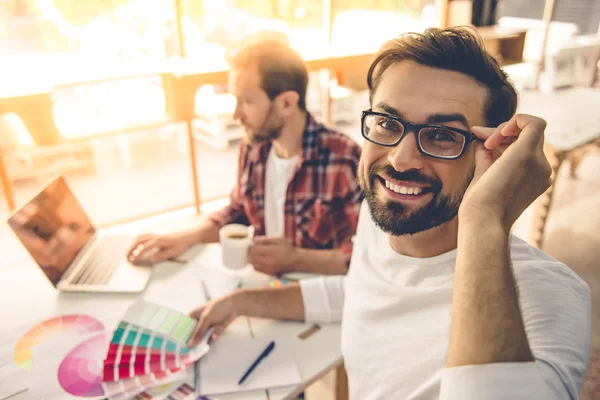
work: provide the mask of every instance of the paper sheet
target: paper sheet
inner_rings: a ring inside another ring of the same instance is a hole
[[[233,271],[220,269],[212,267],[205,266],[202,264],[198,264],[197,269],[199,272],[199,277],[206,282],[207,289],[211,298],[216,299],[226,295],[242,286],[242,280]]]
[[[199,387],[197,391],[203,395],[215,395],[271,388],[299,384],[301,380],[300,373],[288,345],[282,340],[277,340],[274,350],[255,369],[242,385],[238,385],[239,380],[256,359],[268,345],[271,340],[267,339],[255,339],[223,338],[212,343],[209,353],[199,361]]]
[[[177,399],[179,400],[191,398],[195,398],[194,390],[191,384],[186,382],[187,383],[173,385],[173,383],[167,387],[162,386],[151,389],[146,391],[142,394],[136,396],[134,400],[154,400]]]
[[[0,356],[0,399],[5,399],[27,390],[29,386],[29,376],[28,372],[20,368],[13,363],[12,362],[12,358],[6,361],[2,354]]]
[[[136,396],[133,400],[163,400],[167,398],[170,394],[178,389],[182,384],[179,382],[175,382],[167,384],[160,385],[155,387],[144,391]]]
[[[78,335],[73,332],[67,332],[62,336],[38,345],[34,352],[31,374],[31,386],[28,392],[29,399],[62,400],[80,399],[84,397],[89,400],[104,399],[107,395],[102,383],[102,361],[109,340],[104,332],[87,335]],[[152,387],[168,383],[177,382],[177,387],[184,382],[193,382],[193,366],[177,373],[168,376],[153,384],[128,387],[123,387],[127,394],[116,394],[110,399],[128,399]],[[167,390],[174,390],[173,386],[169,387],[163,387]]]
[[[283,274],[283,278],[285,278],[292,281],[298,281],[306,279],[310,279],[322,276],[321,274],[308,273],[302,272],[290,272],[292,273],[287,273]]]
[[[158,377],[154,374],[150,374],[129,379],[113,382],[104,382],[103,384],[105,396],[113,400],[120,398],[128,399],[149,389],[159,386],[163,386],[175,383],[179,384],[188,378],[191,370],[193,376],[193,365],[189,367],[176,372],[172,372],[167,375],[159,375]],[[128,395],[124,396],[125,392]]]
[[[92,317],[86,312],[82,313],[55,315],[39,321],[20,327],[8,332],[3,332],[0,336],[0,400],[21,392],[29,388],[32,381],[31,372],[32,364],[32,354],[39,345],[60,336],[70,335],[76,340],[84,334],[95,332],[96,333],[109,329],[117,320],[117,315],[122,313],[118,308],[115,310],[109,307],[111,303],[108,301],[103,312],[98,313],[99,317]],[[70,308],[85,311],[86,307],[71,307]],[[91,305],[95,302],[87,302]]]
[[[153,390],[158,393],[163,395],[156,397],[165,399],[170,394],[164,392],[168,392],[172,393],[186,381],[194,378],[189,376],[191,371],[193,371],[193,368],[189,368],[176,373],[162,379],[160,384],[145,388],[143,387],[137,387],[108,397],[109,400],[129,400],[140,396],[144,397],[148,400],[148,396],[151,396],[148,392]]]
[[[241,286],[241,279],[231,272],[208,267],[191,260],[192,265],[174,271],[175,265],[158,265],[162,270],[152,271],[160,278],[151,280],[143,296],[145,300],[180,311],[186,314],[207,301],[203,293],[202,281],[204,280],[211,298],[216,299],[229,293]]]
[[[31,376],[31,386],[28,392],[29,399],[62,400],[79,399],[83,396],[90,400],[100,399],[104,398],[101,382],[102,360],[108,340],[104,332],[82,335],[72,332],[66,332],[59,337],[41,343],[34,349]]]
[[[28,389],[29,385],[29,372],[17,365],[14,359],[14,349],[15,345],[20,338],[29,328],[24,327],[7,333],[3,333],[0,339],[0,399],[4,399]]]

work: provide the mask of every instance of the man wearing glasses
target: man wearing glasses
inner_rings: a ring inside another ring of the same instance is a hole
[[[352,399],[576,399],[587,367],[591,342],[591,305],[588,285],[564,265],[510,234],[511,226],[526,207],[548,188],[551,170],[543,153],[545,121],[532,116],[516,114],[517,94],[495,61],[485,52],[480,39],[462,27],[445,30],[431,29],[422,34],[406,34],[385,44],[373,62],[368,75],[372,108],[362,114],[362,134],[366,140],[357,172],[366,201],[362,208],[348,277],[325,277],[301,281],[299,285],[273,289],[242,290],[198,308],[191,314],[200,320],[192,345],[210,325],[220,334],[235,315],[327,322],[342,321],[342,350]]]
[[[249,254],[249,262],[259,271],[273,275],[291,272],[303,272],[327,274],[346,274],[352,248],[352,238],[355,234],[361,198],[361,192],[355,175],[360,155],[360,147],[352,139],[317,122],[306,109],[306,98],[308,75],[305,63],[297,53],[279,38],[259,33],[248,38],[229,52],[230,69],[229,78],[230,92],[237,98],[234,116],[245,128],[246,140],[240,147],[237,183],[231,194],[228,206],[204,219],[195,230],[167,235],[142,235],[135,240],[128,254],[129,260],[134,263],[154,263],[177,257],[193,244],[219,242],[219,229],[226,224],[239,223],[254,226],[256,235]],[[215,179],[219,179],[219,171],[215,171]]]

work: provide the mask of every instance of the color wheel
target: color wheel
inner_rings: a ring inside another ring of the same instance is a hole
[[[81,343],[70,351],[65,357],[61,363],[58,370],[58,380],[63,389],[74,396],[85,397],[103,396],[104,392],[102,384],[102,362],[107,340],[105,333],[100,333]]]
[[[68,330],[76,332],[83,335],[95,332],[104,332],[104,326],[100,321],[90,316],[84,315],[65,315],[49,319],[35,326],[26,333],[16,344],[13,355],[14,361],[22,368],[28,371],[31,370],[31,363],[33,352],[33,348],[40,343],[48,339],[52,336]]]

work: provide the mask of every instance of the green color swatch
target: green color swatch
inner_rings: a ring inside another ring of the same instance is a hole
[[[179,313],[171,312],[163,323],[159,329],[161,333],[165,334],[169,334],[173,329],[177,323],[180,317]]]
[[[188,335],[191,334],[191,331],[197,322],[197,321],[189,317],[185,316],[186,317],[182,318],[172,335],[175,339],[181,342],[187,341]]]

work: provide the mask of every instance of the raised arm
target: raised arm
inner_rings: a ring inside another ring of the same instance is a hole
[[[486,140],[485,145],[477,144],[475,175],[460,206],[457,255],[450,340],[446,366],[442,378],[441,399],[473,399],[486,398],[507,399],[564,399],[577,398],[587,363],[587,331],[590,327],[589,301],[586,297],[586,285],[566,276],[566,272],[554,271],[550,279],[540,280],[549,273],[547,268],[536,270],[536,265],[522,271],[518,288],[509,250],[510,229],[517,218],[549,185],[550,167],[543,153],[545,121],[526,115],[517,115],[497,128],[473,128],[474,133]]]

